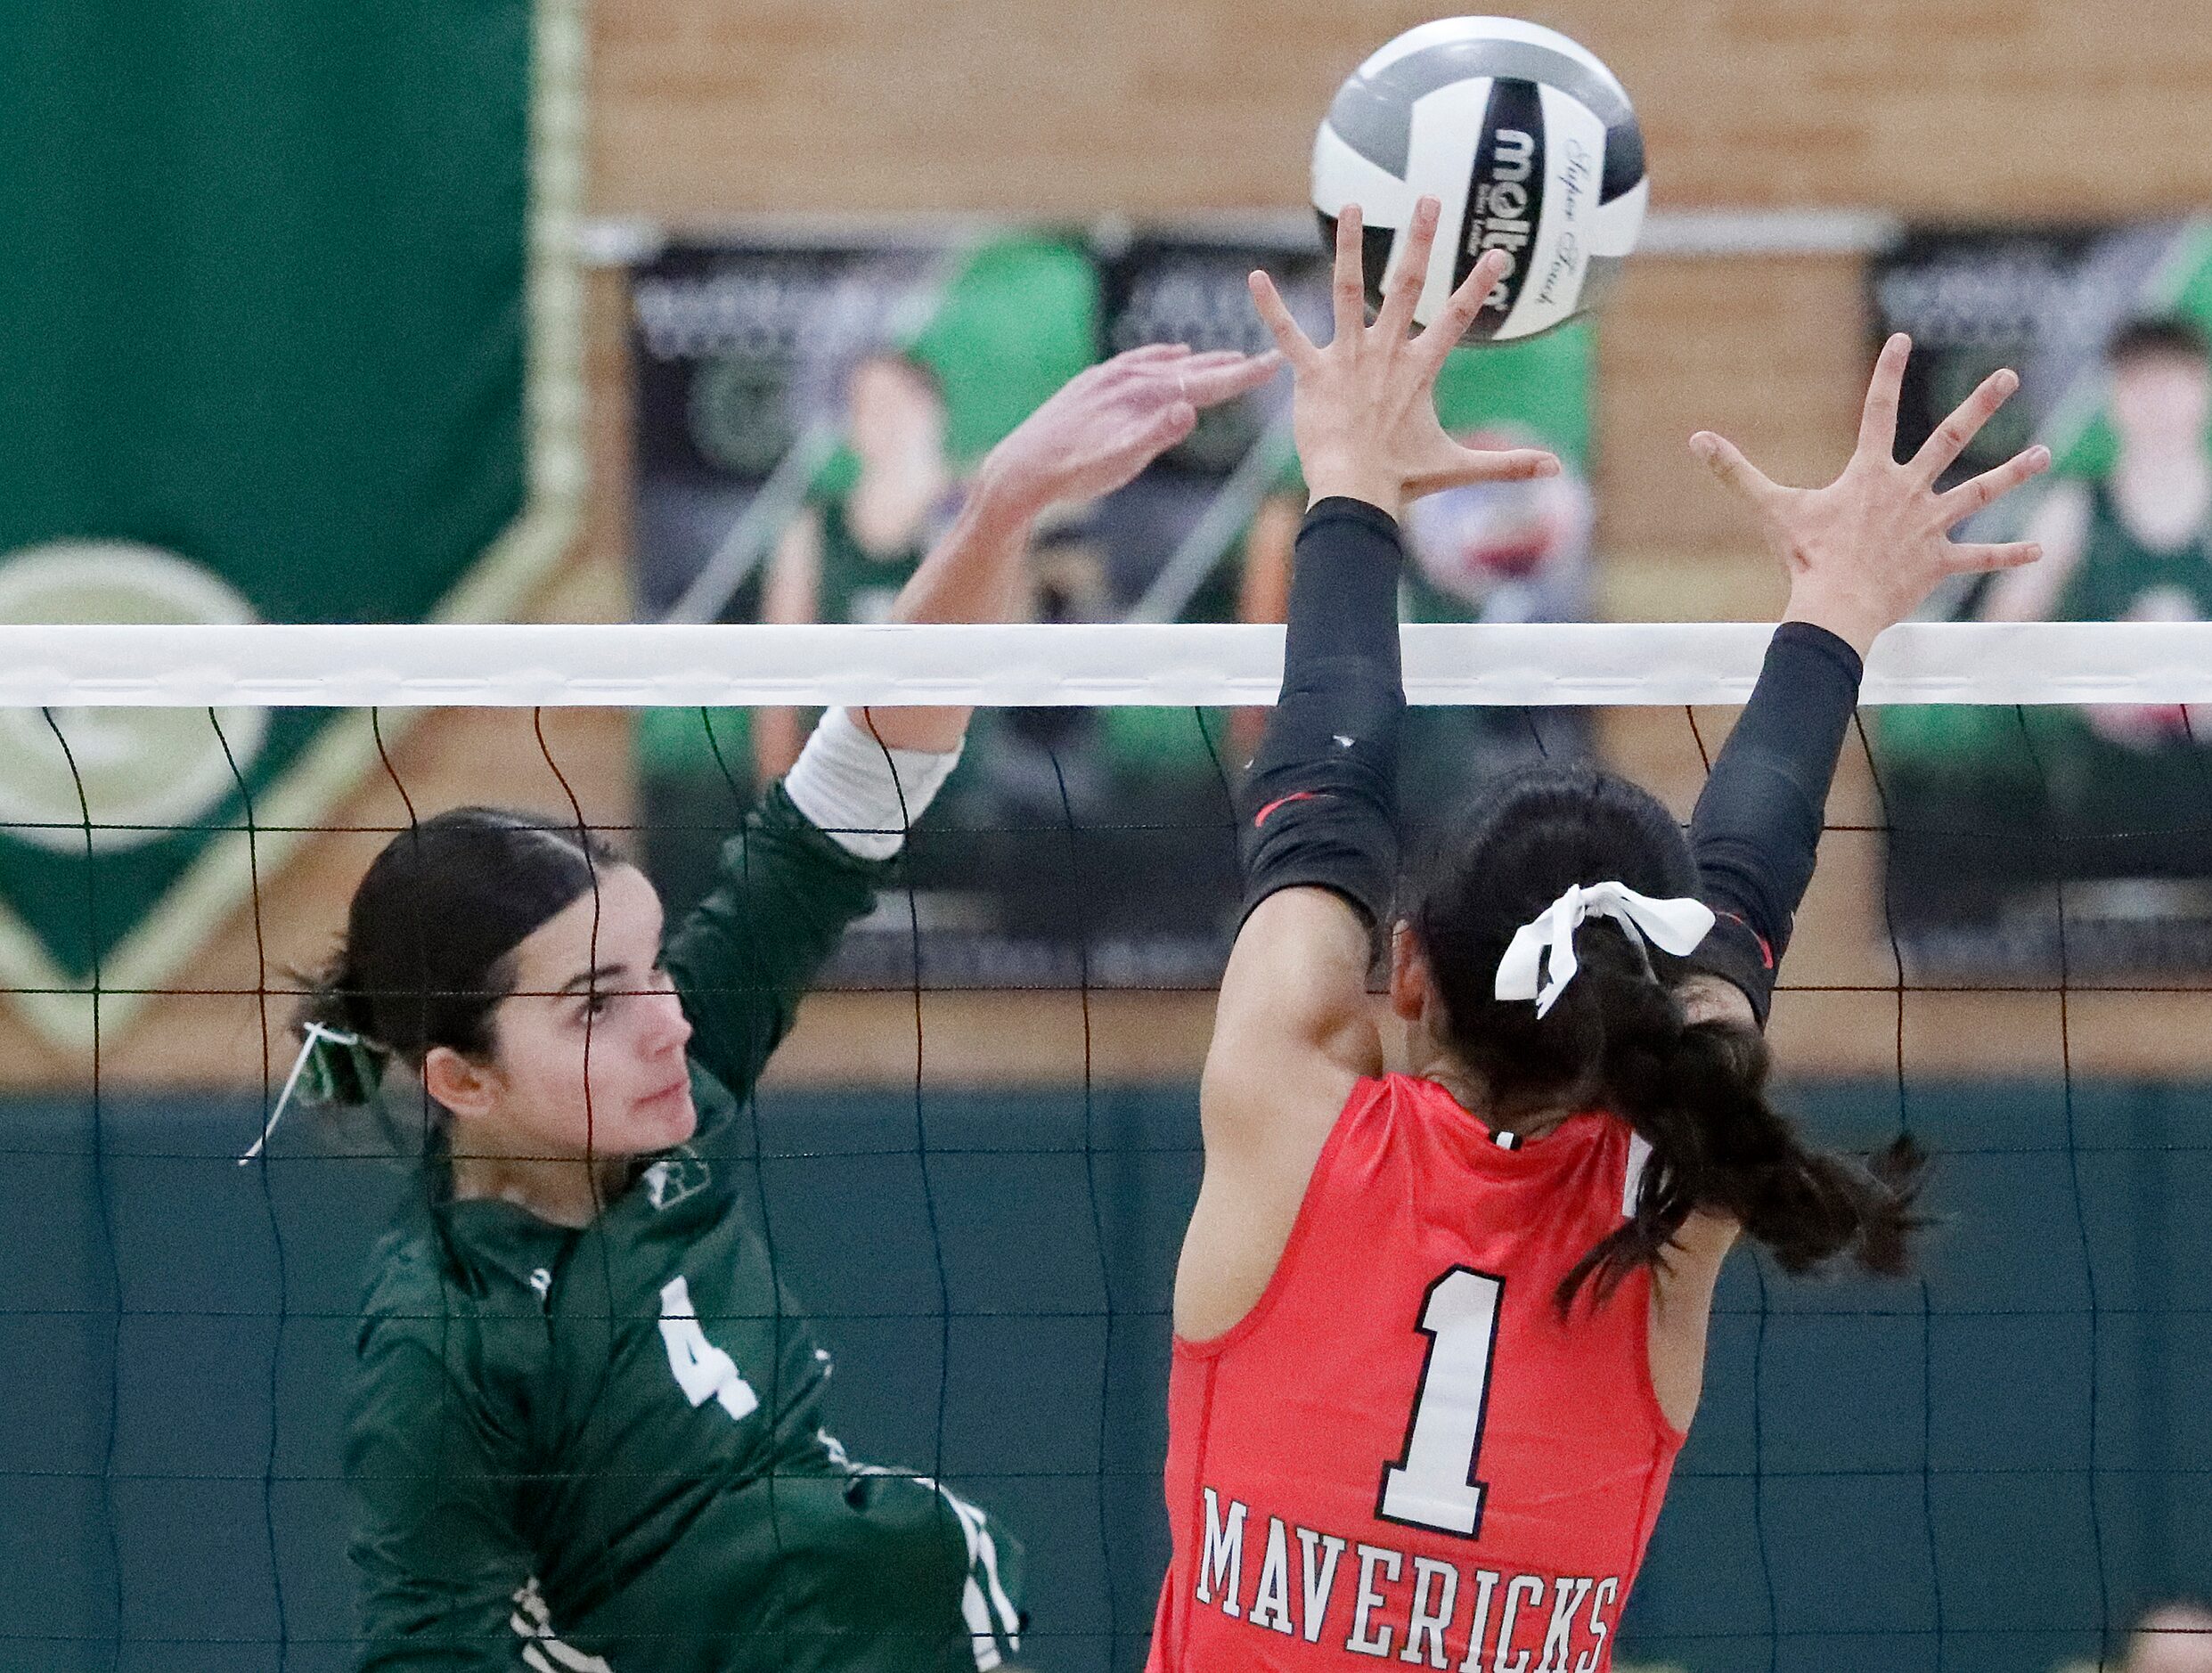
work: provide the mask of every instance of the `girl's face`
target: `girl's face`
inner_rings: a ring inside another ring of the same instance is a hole
[[[2113,372],[2110,399],[2111,420],[2126,445],[2161,451],[2202,445],[2212,404],[2212,371],[2202,360],[2181,351],[2142,355],[2123,363]]]
[[[854,452],[866,462],[884,465],[913,455],[935,459],[942,455],[944,441],[945,413],[943,399],[930,382],[913,367],[894,357],[877,356],[863,361],[853,370],[848,388],[848,432]]]
[[[692,1031],[658,956],[664,911],[653,885],[633,866],[602,868],[596,894],[586,894],[537,928],[515,949],[513,991],[492,1012],[493,1051],[486,1064],[440,1050],[426,1066],[434,1096],[453,1114],[455,1156],[600,1160],[651,1153],[688,1140],[697,1125],[685,1049]]]

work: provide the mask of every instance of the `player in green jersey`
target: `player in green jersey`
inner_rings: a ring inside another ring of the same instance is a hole
[[[718,888],[669,934],[652,885],[609,847],[554,820],[477,807],[443,813],[392,839],[352,898],[345,942],[303,1019],[310,1057],[342,1081],[373,1050],[388,1110],[420,1112],[429,1189],[374,1255],[344,1460],[358,1512],[351,1551],[363,1589],[363,1673],[902,1673],[998,1667],[1018,1648],[1021,1553],[999,1523],[935,1481],[853,1462],[825,1426],[829,1358],[773,1269],[756,1218],[755,1163],[731,1140],[734,1116],[846,925],[869,910],[904,831],[957,758],[967,710],[833,711],[724,849]],[[1155,347],[1082,373],[992,452],[962,517],[901,594],[904,621],[1004,620],[1017,599],[1029,526],[1047,504],[1108,492],[1191,429],[1197,409],[1263,382],[1272,361]]]
[[[763,577],[761,621],[773,624],[865,623],[884,621],[935,539],[957,513],[963,493],[945,442],[950,412],[935,371],[912,353],[879,352],[860,359],[847,376],[845,391],[846,437],[853,469],[834,485],[818,480],[804,510],[785,527]],[[780,776],[796,759],[802,739],[802,711],[779,707],[755,711],[753,742],[761,781]]]
[[[2061,482],[2051,490],[2023,532],[2047,553],[2040,563],[1998,577],[1979,602],[1983,619],[2119,622],[2212,621],[2212,449],[2206,441],[2212,413],[2212,340],[2190,319],[2167,316],[2141,319],[2122,327],[2106,348],[2113,462],[2102,477]],[[2105,705],[2037,716],[2038,753],[2026,763],[2072,877],[2111,881],[2116,902],[2135,897],[2137,914],[2163,916],[2167,910],[2154,879],[2201,877],[2205,861],[2193,813],[2201,798],[2209,735],[2203,709],[2176,705]]]

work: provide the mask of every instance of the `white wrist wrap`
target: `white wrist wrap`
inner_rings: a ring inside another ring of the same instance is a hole
[[[898,852],[911,824],[918,820],[961,756],[959,748],[945,753],[886,748],[843,706],[826,710],[783,782],[786,792],[804,818],[855,856],[869,860],[886,860]]]

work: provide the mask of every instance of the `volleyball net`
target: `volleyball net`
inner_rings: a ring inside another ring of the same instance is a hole
[[[339,1669],[357,1655],[339,1441],[368,1252],[410,1188],[407,1147],[295,1108],[241,1170],[287,1085],[302,973],[328,955],[354,884],[390,836],[459,804],[518,805],[588,828],[641,861],[679,911],[760,786],[747,711],[755,706],[975,704],[969,760],[911,838],[881,906],[855,926],[731,1137],[779,1272],[837,1359],[832,1424],[853,1456],[932,1476],[1004,1520],[1027,1547],[1025,1667],[1139,1667],[1166,1550],[1161,1496],[1170,1281],[1198,1172],[1196,1081],[1235,910],[1235,777],[1279,673],[1279,628],[0,627],[0,829],[12,1114],[0,1145],[0,1325],[11,1372],[0,1394],[0,1668]],[[1792,1279],[1745,1252],[1723,1278],[1702,1406],[1620,1640],[1620,1664],[1696,1670],[2119,1667],[2132,1624],[2161,1601],[2212,1592],[2212,625],[1906,625],[1876,648],[1770,1031],[1788,1106],[1829,1142],[1873,1149],[1904,1129],[1934,1155],[1932,1230],[1916,1277]],[[1516,763],[1584,753],[1645,783],[1685,818],[1759,668],[1767,627],[1408,627],[1407,812],[1416,841],[1446,839],[1457,799]],[[1534,1610],[1498,1673],[1542,1660]]]

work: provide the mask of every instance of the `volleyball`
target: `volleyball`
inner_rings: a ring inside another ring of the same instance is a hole
[[[1414,318],[1426,325],[1487,249],[1505,249],[1512,263],[1467,332],[1467,341],[1508,340],[1545,332],[1601,306],[1639,235],[1648,194],[1641,131],[1624,86],[1597,57],[1569,37],[1539,25],[1498,16],[1439,19],[1403,33],[1370,56],[1341,86],[1317,133],[1312,159],[1312,199],[1328,244],[1345,205],[1359,206],[1366,231],[1365,269],[1369,301],[1379,307],[1383,285],[1418,197],[1438,197],[1443,216]]]

